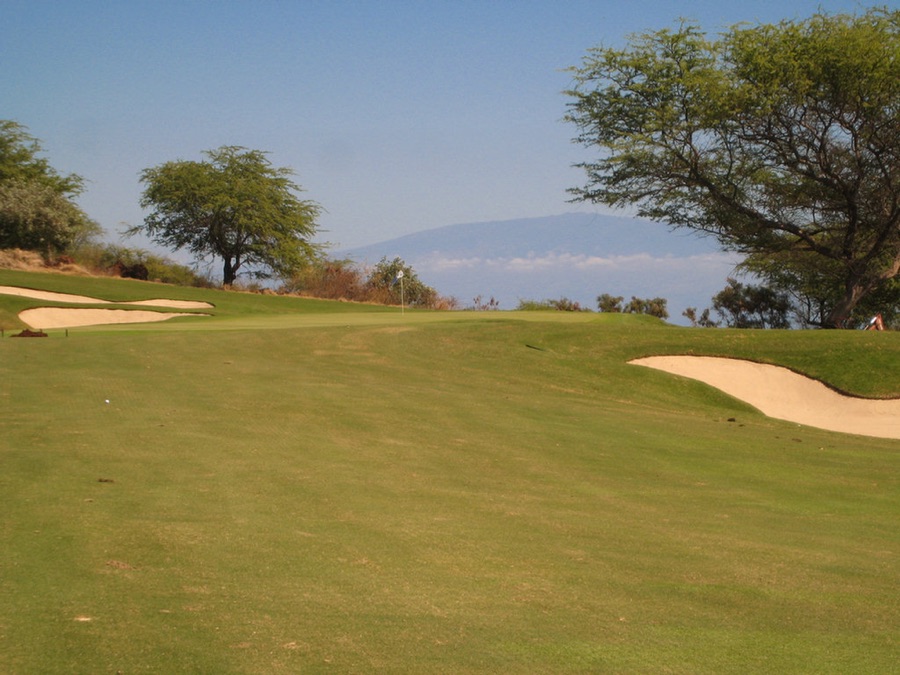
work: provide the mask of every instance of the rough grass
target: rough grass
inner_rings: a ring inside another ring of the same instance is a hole
[[[259,673],[334,672],[893,672],[898,656],[898,443],[820,431],[770,419],[702,384],[626,364],[627,359],[652,353],[730,354],[788,365],[860,394],[897,396],[900,377],[900,341],[895,333],[727,331],[673,328],[645,318],[504,313],[385,313],[372,308],[256,296],[214,294],[217,331],[194,319],[138,330],[80,330],[42,340],[0,340],[0,670],[15,673],[174,672]],[[96,292],[160,298],[159,286],[106,281]],[[210,299],[210,292],[185,289],[184,299]],[[51,290],[89,294],[78,284]]]

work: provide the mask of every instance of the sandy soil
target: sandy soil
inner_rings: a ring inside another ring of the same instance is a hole
[[[771,417],[828,430],[883,438],[900,439],[900,399],[884,400],[864,399],[844,396],[817,381],[800,375],[786,368],[734,359],[710,357],[678,356],[656,356],[634,360],[629,363],[653,368],[701,381],[745,402]]]
[[[68,328],[94,325],[157,322],[180,316],[203,316],[202,314],[152,311],[146,310],[45,307],[25,310],[19,313],[19,318],[32,328],[43,329]],[[119,305],[132,305],[162,307],[177,309],[196,309],[213,308],[211,304],[205,302],[177,300],[157,299],[127,302],[114,302],[91,297],[0,285],[0,294],[13,295],[35,299],[62,302]]]

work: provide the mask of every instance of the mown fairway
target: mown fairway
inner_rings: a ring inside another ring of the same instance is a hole
[[[0,271],[0,285],[24,285],[117,300],[168,297],[212,300],[215,316],[149,325],[50,331],[49,339],[0,339],[0,671],[7,673],[588,672],[722,672],[890,673],[900,659],[898,493],[900,443],[820,431],[770,419],[704,385],[625,363],[632,357],[663,353],[733,355],[787,365],[859,395],[900,396],[900,333],[684,330],[637,317],[540,313],[421,313],[363,306]],[[21,307],[55,304],[0,296],[0,316],[8,337]]]

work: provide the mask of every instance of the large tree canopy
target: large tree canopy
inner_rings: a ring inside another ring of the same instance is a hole
[[[714,235],[726,249],[746,254],[758,273],[784,266],[829,271],[832,291],[822,325],[841,326],[861,300],[888,284],[900,270],[900,11],[874,8],[858,16],[817,14],[805,21],[753,26],[740,25],[711,40],[694,24],[634,37],[625,49],[594,48],[575,70],[567,120],[578,126],[576,141],[601,150],[600,160],[581,164],[589,176],[586,186],[572,190],[575,198],[619,207],[633,206],[641,216]]]
[[[83,179],[74,173],[63,177],[52,167],[46,159],[39,156],[43,149],[39,141],[28,132],[26,127],[12,120],[0,120],[0,182],[12,181],[35,182],[50,188],[58,194],[70,197],[80,194],[83,188]]]
[[[12,180],[0,180],[0,248],[17,248],[38,251],[48,254],[69,250],[89,240],[101,231],[99,225],[87,217],[78,206],[49,186],[36,181]]]
[[[48,254],[68,249],[99,233],[101,228],[85,214],[71,199],[82,191],[83,179],[77,175],[61,176],[40,154],[42,150],[40,142],[29,134],[25,127],[14,121],[0,119],[0,247],[36,250]]]
[[[208,161],[173,161],[142,171],[141,180],[145,186],[140,205],[150,211],[143,224],[130,229],[129,233],[144,232],[157,244],[176,249],[185,248],[199,257],[215,256],[223,259],[223,282],[232,284],[243,267],[257,277],[286,276],[315,256],[319,248],[309,240],[317,230],[316,220],[321,209],[315,202],[299,199],[295,193],[301,190],[290,178],[293,174],[291,169],[273,167],[264,152],[235,146],[224,146],[204,153]]]

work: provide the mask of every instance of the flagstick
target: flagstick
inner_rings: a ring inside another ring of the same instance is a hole
[[[404,291],[403,276],[400,277],[401,293],[401,313],[403,316],[404,312]]]

